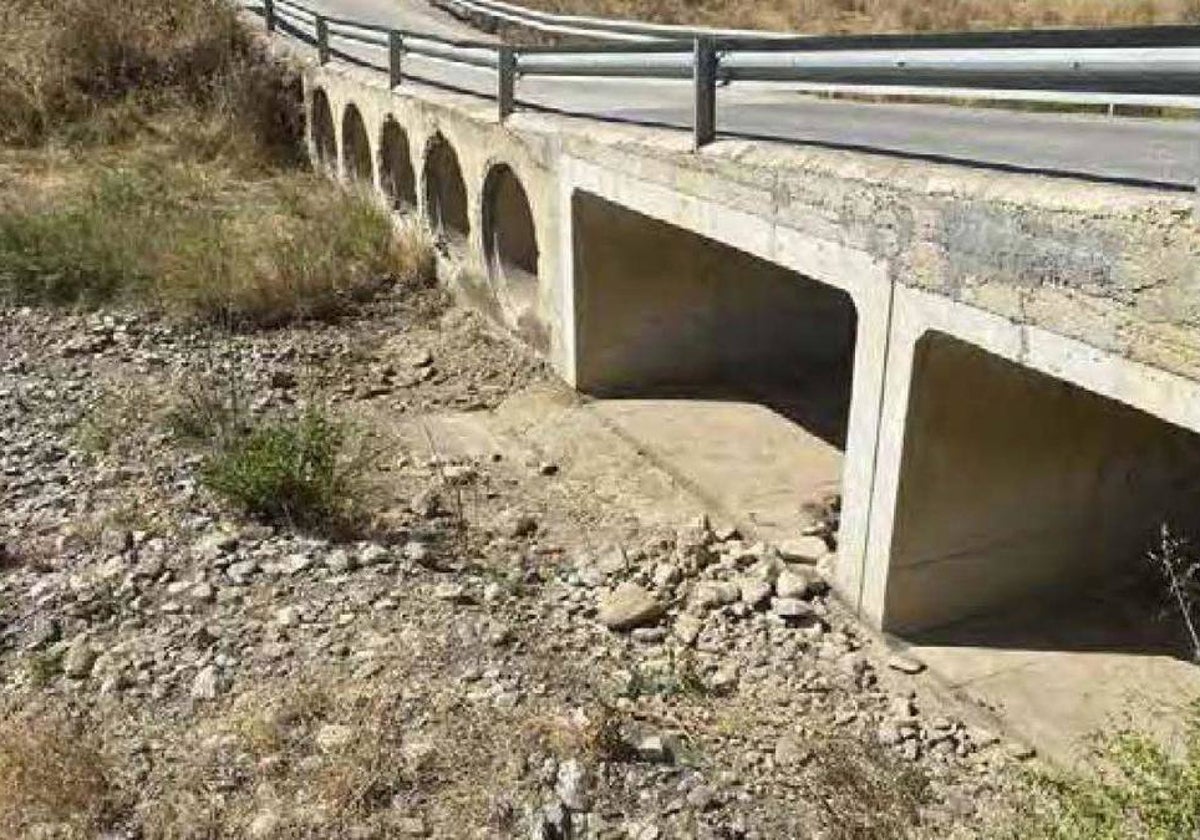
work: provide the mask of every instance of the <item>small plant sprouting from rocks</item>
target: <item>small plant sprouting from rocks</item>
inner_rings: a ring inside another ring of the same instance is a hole
[[[166,419],[167,427],[176,440],[187,444],[208,443],[220,449],[247,432],[248,420],[245,397],[240,382],[234,377],[227,376],[222,378],[212,377],[205,380],[200,387],[191,388],[184,393],[178,403],[167,412]]]
[[[61,663],[58,657],[46,652],[36,652],[27,656],[24,665],[31,684],[37,688],[45,687],[51,683],[61,670]]]
[[[1148,552],[1147,558],[1159,571],[1172,608],[1177,611],[1187,633],[1192,649],[1193,660],[1200,663],[1200,633],[1196,630],[1200,617],[1200,561],[1192,550],[1188,540],[1173,533],[1167,524],[1162,524],[1160,532],[1159,544]]]
[[[222,443],[205,461],[203,477],[207,487],[253,516],[267,521],[280,522],[307,529],[327,530],[345,524],[350,517],[349,502],[351,488],[362,464],[346,457],[347,429],[324,410],[310,406],[299,417],[264,421]]]
[[[632,700],[650,696],[670,697],[680,696],[701,697],[709,696],[712,692],[699,673],[691,656],[685,654],[678,657],[671,651],[669,667],[663,669],[645,668],[635,664],[630,673],[630,677],[620,694]]]

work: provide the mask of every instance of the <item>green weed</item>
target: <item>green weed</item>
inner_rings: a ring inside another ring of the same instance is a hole
[[[358,460],[347,457],[347,429],[320,409],[310,408],[297,418],[274,420],[256,426],[217,449],[207,459],[202,473],[208,487],[249,514],[264,520],[310,529],[327,530],[345,524],[352,516],[353,487],[364,465]]]

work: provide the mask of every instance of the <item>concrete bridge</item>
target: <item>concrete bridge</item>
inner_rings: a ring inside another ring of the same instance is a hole
[[[492,104],[425,85],[390,87],[386,76],[336,61],[304,70],[312,155],[341,178],[364,182],[397,211],[420,213],[442,237],[446,279],[459,293],[545,357],[566,381],[586,394],[655,397],[737,400],[765,406],[808,440],[809,489],[837,486],[843,497],[835,586],[845,602],[875,628],[912,636],[1043,593],[1070,593],[1137,567],[1163,521],[1190,524],[1200,489],[1200,243],[1188,193],[827,149],[727,139],[694,154],[688,137],[673,132],[521,111],[500,125]]]

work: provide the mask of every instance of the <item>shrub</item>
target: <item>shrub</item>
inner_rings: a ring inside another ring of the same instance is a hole
[[[272,421],[254,427],[217,448],[204,464],[203,477],[208,487],[249,514],[265,520],[286,523],[298,527],[323,530],[345,524],[351,513],[352,486],[363,464],[345,456],[346,429],[319,409],[310,408],[298,418]]]

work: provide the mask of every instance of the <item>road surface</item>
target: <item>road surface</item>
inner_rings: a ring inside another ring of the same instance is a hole
[[[779,86],[733,84],[719,91],[718,122],[720,137],[766,139],[965,164],[979,167],[1053,174],[1173,190],[1192,190],[1200,173],[1200,120],[1159,120],[1075,114],[1044,114],[926,104],[870,104],[823,100]],[[518,105],[614,121],[691,129],[691,84],[684,81],[609,79],[557,79],[537,77],[518,80]],[[308,0],[308,6],[329,15],[453,38],[492,40],[421,0]],[[405,72],[422,81],[490,97],[495,90],[493,72],[410,55],[405,60]],[[386,51],[365,46],[350,46],[335,40],[334,48],[381,68],[386,66]]]

